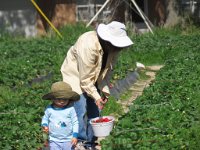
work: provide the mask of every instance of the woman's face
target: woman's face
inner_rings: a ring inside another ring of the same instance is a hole
[[[61,108],[66,106],[67,104],[68,106],[69,100],[59,99],[55,99],[57,100],[53,100],[53,104],[57,107]]]
[[[99,37],[99,40],[104,52],[108,52],[106,53],[110,52],[114,52],[113,51],[117,52],[118,50],[118,52],[122,50],[122,48],[114,46],[109,42],[104,40]]]
[[[105,46],[104,44],[105,48],[104,48],[106,52],[113,52],[113,51],[117,52],[118,50],[118,52],[122,50],[122,48],[114,46],[109,42],[105,41]]]
[[[114,46],[110,43],[108,41],[110,49],[110,50],[115,51],[121,51],[122,49],[122,48]]]

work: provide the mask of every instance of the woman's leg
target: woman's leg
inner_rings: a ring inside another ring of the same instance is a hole
[[[93,99],[91,98],[85,94],[81,94],[80,96],[80,100],[74,103],[74,107],[76,111],[78,117],[79,125],[79,134],[78,138],[85,141],[93,143],[96,139],[96,137],[94,137],[94,135],[92,127],[89,122],[91,119],[99,116],[99,113],[98,108]]]
[[[88,122],[93,118],[95,118],[99,116],[99,111],[97,105],[96,105],[94,100],[92,98],[88,97],[87,100],[87,118],[88,116],[87,125],[87,133],[88,141],[92,143],[94,143],[96,140],[97,139],[94,135],[92,127],[90,123]]]
[[[75,111],[76,111],[79,123],[79,129],[78,138],[82,140],[87,140],[87,137],[86,132],[87,128],[85,127],[87,127],[86,114],[86,98],[83,93],[82,95],[81,93],[80,98],[80,100],[76,101],[74,104]]]

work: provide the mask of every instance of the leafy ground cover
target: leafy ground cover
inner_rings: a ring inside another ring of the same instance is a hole
[[[136,61],[142,62],[146,65],[157,64],[167,64],[160,74],[160,82],[156,80],[154,84],[145,92],[144,96],[137,100],[135,105],[127,116],[122,116],[122,122],[119,123],[112,134],[117,135],[116,142],[113,142],[114,138],[111,136],[107,142],[103,142],[103,148],[116,149],[124,149],[128,147],[142,149],[151,149],[152,144],[151,140],[158,138],[154,144],[158,147],[157,143],[165,146],[171,144],[172,140],[168,139],[165,142],[166,137],[177,137],[174,143],[177,144],[175,148],[190,148],[196,144],[195,141],[186,143],[185,140],[179,139],[184,133],[189,135],[190,142],[194,138],[199,139],[199,135],[194,131],[199,131],[197,126],[200,118],[192,118],[199,112],[199,103],[195,102],[199,96],[195,91],[198,87],[199,79],[195,75],[199,70],[199,65],[195,66],[195,62],[199,61],[198,50],[200,45],[198,40],[200,31],[199,29],[181,30],[177,28],[168,30],[165,29],[156,31],[155,35],[147,34],[139,36],[133,34],[131,37],[136,45],[122,52],[114,69],[113,80],[122,79],[126,76],[127,72],[134,70]],[[60,68],[66,54],[66,50],[73,44],[79,35],[88,30],[83,24],[73,26],[69,26],[60,30],[65,39],[60,39],[54,36],[50,36],[41,38],[25,39],[20,37],[14,38],[7,36],[0,36],[0,50],[1,54],[0,69],[0,134],[0,148],[8,150],[11,149],[35,149],[41,146],[43,141],[40,125],[42,115],[48,101],[42,101],[41,96],[48,91],[52,83],[61,79]],[[120,112],[120,106],[116,103],[114,98],[111,98],[108,105],[102,113],[109,114],[115,112]],[[168,120],[172,125],[183,110],[185,113],[185,117],[181,116],[181,121],[185,123],[184,130],[178,130],[178,123],[175,128],[171,127],[163,121]],[[182,101],[179,97],[183,97],[189,93],[189,100]],[[131,131],[137,129],[138,131],[127,135],[124,131]],[[166,107],[157,107],[155,106],[166,103]],[[174,110],[168,109],[169,103],[173,106]],[[154,127],[156,130],[146,130],[144,129]],[[176,87],[171,83],[177,80]],[[190,66],[191,71],[184,72]],[[189,134],[193,128],[194,134]],[[169,129],[162,130],[168,125]],[[159,109],[150,111],[154,107]],[[158,143],[159,139],[165,143]],[[192,78],[196,79],[190,84]],[[173,91],[175,95],[168,94]],[[145,132],[139,132],[141,128]],[[187,64],[187,62],[192,62],[192,64]],[[188,106],[186,111],[184,106]],[[118,129],[123,132],[118,133]],[[164,133],[165,139],[162,139]],[[189,121],[185,121],[186,117]],[[191,90],[191,85],[194,90]],[[170,118],[171,114],[174,117]],[[168,117],[166,120],[164,117]],[[129,142],[130,140],[134,143]],[[182,144],[177,143],[182,142]]]
[[[136,99],[130,109],[129,113],[121,117],[111,135],[107,139],[102,141],[102,149],[110,150],[141,149],[161,149],[165,150],[172,149],[189,149],[196,150],[200,149],[199,139],[200,141],[200,101],[199,103],[200,96],[199,91],[200,79],[198,74],[200,73],[200,64],[199,66],[200,58],[199,53],[200,45],[199,36],[200,38],[199,30],[195,30],[195,32],[187,32],[189,33],[174,30],[170,31],[162,31],[156,34],[159,40],[154,36],[149,39],[151,49],[144,49],[139,52],[140,54],[145,53],[152,53],[149,51],[160,51],[165,65],[165,67],[160,70],[156,77],[156,80],[144,91],[143,95]],[[146,56],[140,58],[145,61]],[[145,38],[150,35],[147,35],[142,37]],[[145,42],[141,44],[145,47]],[[150,41],[155,40],[156,42]],[[150,61],[152,60],[146,59]]]
[[[40,146],[43,141],[40,126],[41,117],[48,102],[41,100],[41,96],[48,91],[54,81],[61,80],[60,67],[65,57],[67,50],[80,34],[88,30],[82,25],[75,26],[69,26],[61,31],[64,36],[62,40],[54,36],[44,37],[42,38],[26,39],[20,37],[14,38],[8,36],[0,36],[0,50],[1,54],[0,69],[0,110],[1,108],[0,117],[0,149],[7,149],[5,150],[14,149],[35,149]]]

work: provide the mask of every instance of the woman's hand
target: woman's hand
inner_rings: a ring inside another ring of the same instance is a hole
[[[96,100],[96,104],[100,111],[101,110],[103,109],[105,104],[107,103],[108,99],[106,96],[105,98],[103,98]]]

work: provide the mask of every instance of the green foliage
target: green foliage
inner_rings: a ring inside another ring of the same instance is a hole
[[[146,90],[144,95],[137,99],[131,109],[130,113],[122,117],[113,131],[106,141],[103,141],[102,148],[107,150],[120,149],[175,149],[199,149],[199,115],[200,111],[199,92],[199,65],[197,65],[199,61],[199,42],[200,30],[195,28],[186,30],[174,29],[170,29],[156,30],[155,35],[147,34],[139,36],[133,35],[131,36],[135,44],[127,50],[121,52],[121,54],[114,69],[113,79],[121,79],[125,77],[128,72],[134,70],[136,61],[149,65],[154,64],[165,64],[165,68],[160,71],[155,82]],[[76,40],[80,34],[91,29],[86,28],[82,23],[74,26],[68,26],[60,30],[61,34],[63,35],[63,39],[51,35],[47,37],[26,39],[20,37],[14,38],[8,35],[4,36],[0,35],[0,50],[1,54],[0,69],[0,121],[0,148],[8,150],[17,149],[36,149],[42,145],[43,141],[43,137],[40,126],[41,119],[44,110],[49,101],[41,101],[42,95],[48,91],[52,83],[56,81],[61,80],[60,67],[68,49]],[[116,103],[115,99],[111,97],[107,105],[103,111],[104,116],[113,113],[122,114],[122,109],[120,105]],[[128,93],[121,96],[125,99]]]
[[[41,99],[42,95],[48,91],[54,81],[61,80],[60,67],[68,49],[80,34],[88,30],[81,24],[79,25],[66,27],[60,30],[64,38],[62,39],[54,36],[50,36],[41,38],[37,38],[25,39],[20,37],[12,38],[10,35],[0,36],[0,49],[1,53],[0,70],[0,110],[1,108],[0,117],[1,121],[0,126],[0,148],[8,150],[11,149],[36,149],[42,146],[43,140],[40,124],[43,113],[48,101],[42,101]]]
[[[122,114],[123,112],[122,106],[119,104],[117,102],[115,98],[111,96],[110,98],[109,96],[109,101],[107,102],[105,107],[102,112],[103,114],[102,115],[104,116],[112,114]]]
[[[199,51],[200,40],[196,40],[200,38],[199,30],[194,33],[187,33],[175,30],[176,34],[163,30],[160,33],[158,30],[155,36],[159,36],[160,40],[156,42],[155,46],[162,47],[159,42],[165,39],[168,44],[167,45],[163,43],[163,50],[161,54],[163,58],[165,65],[158,73],[154,82],[149,87],[145,89],[143,95],[136,99],[130,109],[129,113],[121,117],[108,139],[102,141],[102,149],[116,150],[135,149],[194,149],[198,150],[200,146],[199,142],[200,138],[199,128],[200,122],[200,104],[199,100],[200,80],[199,76],[200,70],[199,64],[200,60]],[[154,48],[155,51],[158,48]]]

